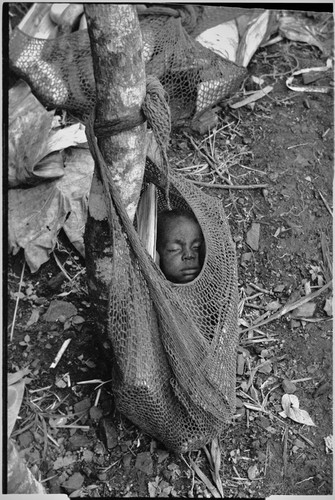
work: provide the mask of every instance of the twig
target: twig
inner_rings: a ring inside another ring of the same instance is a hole
[[[300,143],[302,144],[298,144],[290,146],[287,148],[289,150],[293,148],[304,146],[305,146],[313,143]]]
[[[270,317],[266,319],[262,322],[255,325],[249,327],[245,329],[240,332],[242,334],[249,331],[269,323],[277,319],[291,311],[312,300],[320,295],[332,285],[332,280],[331,280],[320,289],[290,304],[287,304],[277,312]]]
[[[188,179],[184,179],[187,181],[204,187],[222,189],[235,189],[239,190],[258,189],[262,189],[266,188],[269,184],[262,184],[242,185],[230,185],[214,184]]]
[[[71,282],[72,282],[72,278],[69,276],[64,267],[59,260],[57,256],[54,251],[54,258],[56,262],[56,263],[63,273],[66,278]]]
[[[20,298],[20,293],[23,281],[24,272],[25,268],[25,261],[24,261],[20,279],[19,288],[14,311],[13,319],[10,336],[10,341],[14,340],[13,339],[14,330],[16,319],[17,311]]]
[[[98,406],[98,403],[100,399],[101,393],[101,388],[99,388],[97,392],[96,398],[94,404],[94,406]]]
[[[249,283],[250,286],[255,289],[259,291],[260,292],[268,294],[271,294],[271,292],[265,289],[264,289],[253,283]]]
[[[288,427],[287,425],[284,432],[283,441],[284,441],[283,446],[283,477],[286,477],[287,469],[287,454],[288,436]]]
[[[197,465],[190,457],[190,463],[192,467],[193,467],[195,472],[201,480],[206,486],[213,496],[215,498],[222,498],[219,492]]]
[[[291,380],[292,383],[297,383],[306,381],[313,380],[313,377],[308,377],[304,378]]]
[[[47,386],[45,386],[45,387],[32,390],[29,390],[30,395],[31,394],[42,391],[50,389],[53,386],[51,385]]]
[[[331,209],[323,195],[319,189],[318,191],[320,196],[326,208],[332,217],[333,217],[333,213]]]
[[[87,431],[91,428],[90,427],[86,425],[76,425],[70,424],[66,425],[66,424],[64,425],[57,425],[57,428],[66,428],[77,429],[81,429]]]
[[[297,432],[299,436],[307,442],[310,446],[315,447],[314,443],[311,441],[305,436],[298,431],[299,432]]]
[[[58,352],[53,362],[50,366],[50,368],[55,368],[59,362],[64,353],[72,339],[70,338],[68,338],[68,339],[64,341],[62,346]]]

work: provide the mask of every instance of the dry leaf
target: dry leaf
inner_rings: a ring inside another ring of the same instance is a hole
[[[333,453],[333,435],[330,435],[324,438],[326,449],[326,454]]]
[[[10,437],[16,422],[20,409],[23,398],[25,385],[25,379],[21,379],[20,381],[14,384],[8,386],[8,404],[7,402],[8,410],[8,416],[7,427],[8,437]]]
[[[299,400],[296,395],[290,394],[284,394],[282,398],[282,406],[287,417],[288,417],[295,421],[304,425],[315,426],[314,422],[312,420],[307,412],[307,411],[299,409]]]
[[[65,156],[66,167],[64,176],[59,180],[46,183],[27,189],[21,189],[9,190],[8,197],[8,204],[9,250],[15,255],[20,248],[24,248],[26,260],[31,272],[36,272],[42,264],[47,261],[56,244],[59,231],[63,228],[69,239],[79,252],[83,254],[84,250],[83,236],[87,213],[88,196],[94,169],[94,163],[89,151],[85,149],[73,148],[73,150],[67,150]]]

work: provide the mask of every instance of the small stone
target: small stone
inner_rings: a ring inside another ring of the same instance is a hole
[[[63,483],[62,482],[62,487],[63,487],[69,491],[74,491],[80,489],[84,482],[84,477],[79,473],[77,472],[68,478],[68,480]]]
[[[84,450],[83,453],[82,457],[84,461],[85,460],[88,463],[92,462],[93,458],[94,455],[92,451],[88,450]]]
[[[293,317],[298,318],[304,317],[308,318],[313,316],[316,308],[316,304],[312,302],[307,302],[309,303],[304,304],[293,311],[292,314]]]
[[[256,465],[252,465],[254,466],[249,467],[247,474],[249,479],[252,480],[256,479],[259,474],[258,466]]]
[[[258,223],[252,223],[251,227],[247,233],[247,236],[246,241],[252,250],[257,251],[259,247],[260,229],[260,224]]]
[[[285,287],[285,285],[281,284],[283,285],[277,285],[274,289],[273,291],[277,293],[282,293],[284,291]]]
[[[50,304],[48,309],[43,318],[46,322],[55,322],[59,320],[59,318],[63,319],[63,318],[67,319],[77,314],[77,309],[72,303],[64,301],[52,300]]]
[[[142,452],[137,455],[135,464],[135,468],[146,474],[150,476],[153,474],[153,465],[152,458],[149,452]]]
[[[156,453],[158,458],[158,464],[162,463],[167,457],[168,459],[169,454],[170,453],[165,450],[157,449]]]
[[[270,427],[271,424],[269,419],[265,417],[261,416],[258,418],[258,422],[261,427],[266,430]]]
[[[91,444],[92,444],[91,440],[84,434],[79,434],[77,431],[77,433],[70,437],[69,441],[71,445],[71,450],[76,450],[83,447],[87,447]]]
[[[107,479],[107,473],[100,473],[102,474],[98,474],[98,479],[101,481],[106,481]]]
[[[91,406],[91,402],[90,398],[85,398],[85,399],[78,402],[74,404],[74,412],[77,413],[83,413],[89,410]]]
[[[295,329],[300,328],[301,324],[301,322],[297,320],[291,319],[290,323],[290,327],[291,329]]]
[[[251,260],[252,256],[252,252],[245,252],[247,253],[243,253],[241,259],[242,262],[247,262]]]
[[[298,448],[302,448],[302,449],[306,447],[305,443],[301,440],[297,438],[294,442],[293,444]]]
[[[296,393],[297,388],[295,384],[289,380],[288,379],[284,379],[282,383],[282,387],[285,393],[288,394],[293,394],[295,391]]]
[[[123,457],[123,465],[125,469],[129,469],[130,467],[130,465],[132,457],[131,453],[126,453]]]
[[[107,449],[111,449],[115,448],[118,444],[118,434],[116,429],[111,419],[105,418],[104,418],[100,420],[100,424],[99,426],[101,435],[101,439],[102,439]]]
[[[258,370],[258,372],[265,374],[267,374],[271,373],[272,369],[272,363],[270,361],[266,361]]]
[[[236,408],[242,408],[243,406],[243,401],[238,397],[236,397]]]
[[[98,422],[102,416],[103,414],[103,412],[101,408],[96,406],[94,406],[90,408],[90,417],[93,422]]]

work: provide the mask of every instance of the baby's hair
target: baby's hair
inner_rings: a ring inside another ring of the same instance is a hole
[[[157,218],[157,244],[161,241],[165,233],[166,227],[166,223],[169,221],[174,220],[181,216],[186,218],[189,220],[199,224],[193,212],[187,210],[185,209],[178,208],[170,210],[166,209],[158,213]]]

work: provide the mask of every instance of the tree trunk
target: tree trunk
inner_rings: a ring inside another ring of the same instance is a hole
[[[97,98],[95,126],[102,127],[111,122],[123,123],[131,117],[139,115],[146,90],[145,68],[142,56],[142,39],[135,6],[127,4],[84,4],[91,44]],[[89,292],[96,319],[97,330],[101,333],[105,333],[112,260],[112,241],[110,235],[102,185],[98,172],[95,170],[89,200],[88,218],[85,233],[85,249]],[[110,136],[98,138],[98,144],[130,218],[134,219],[143,178],[146,154],[146,124],[141,124]]]

